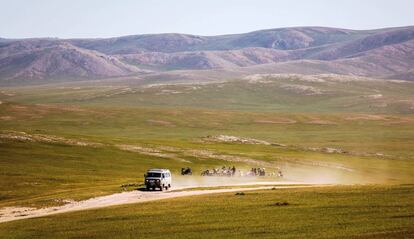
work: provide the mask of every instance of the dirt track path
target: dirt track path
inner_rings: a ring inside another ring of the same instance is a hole
[[[273,183],[259,183],[259,186],[253,187],[254,184],[239,184],[235,186],[252,186],[252,187],[218,189],[194,190],[186,190],[186,188],[175,188],[174,190],[165,192],[157,191],[152,191],[148,192],[144,191],[136,191],[119,193],[110,195],[93,198],[87,200],[75,202],[70,202],[62,206],[51,207],[38,209],[30,208],[25,208],[11,207],[0,209],[0,223],[5,222],[23,219],[39,217],[62,213],[92,209],[125,204],[140,203],[157,200],[180,197],[201,195],[219,193],[224,193],[242,191],[248,191],[274,188],[281,189],[298,188],[320,186],[322,185],[290,185],[292,183],[286,183],[290,186],[283,186],[283,184],[279,184],[278,186],[274,186],[274,181],[272,186],[268,186]]]

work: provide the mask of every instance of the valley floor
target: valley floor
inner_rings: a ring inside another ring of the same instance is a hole
[[[255,238],[413,238],[414,192],[414,113],[413,83],[341,76],[284,76],[267,75],[227,81],[191,84],[139,84],[123,85],[113,82],[98,84],[93,83],[7,88],[0,89],[0,217],[7,221],[0,224],[0,238]],[[273,181],[269,189],[247,185],[236,189],[225,187],[230,183],[217,181],[214,177],[200,177],[201,171],[235,166],[239,175],[255,167],[266,168],[267,176],[254,182]],[[143,174],[150,168],[169,168],[182,190],[165,193],[151,193],[136,191],[143,182]],[[291,184],[292,180],[301,184],[331,184],[336,186],[326,187],[270,189],[279,184]],[[194,175],[183,179],[178,176],[182,167],[192,167]],[[206,190],[197,178],[223,187]],[[280,169],[283,173],[283,179],[275,176]],[[118,205],[133,202],[143,202],[138,204]]]
[[[36,208],[18,207],[7,207],[0,210],[0,223],[5,222],[45,216],[62,213],[92,209],[112,206],[126,204],[140,203],[164,199],[189,196],[210,194],[243,191],[248,191],[264,189],[287,189],[317,186],[318,185],[302,184],[295,182],[285,182],[281,183],[275,182],[255,182],[247,184],[239,184],[231,186],[222,185],[219,187],[230,187],[228,188],[224,188],[210,187],[201,189],[195,188],[189,191],[187,187],[180,188],[174,187],[172,191],[166,192],[157,191],[159,192],[139,190],[131,191],[93,198],[82,201],[67,201],[65,205],[61,206],[49,207],[37,209]],[[239,186],[245,186],[242,188]]]
[[[411,184],[400,186],[344,186],[313,188],[303,188],[280,190],[263,189],[254,191],[237,190],[244,193],[231,192],[220,194],[210,194],[164,200],[68,213],[45,217],[2,223],[0,225],[0,237],[13,239],[24,238],[384,238],[412,238],[414,234],[413,222],[414,208],[413,200],[414,188]]]

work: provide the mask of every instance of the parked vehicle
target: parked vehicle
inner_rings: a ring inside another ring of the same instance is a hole
[[[158,187],[161,191],[170,189],[171,187],[172,182],[171,177],[171,172],[167,169],[149,169],[145,175],[144,174],[146,189],[149,190],[154,190]]]

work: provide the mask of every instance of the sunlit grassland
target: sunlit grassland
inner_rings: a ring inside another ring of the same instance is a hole
[[[234,193],[220,194],[171,199],[132,205],[119,206],[102,209],[68,213],[46,217],[4,223],[0,224],[0,236],[8,238],[168,238],[324,238],[411,238],[414,234],[412,223],[414,206],[413,202],[414,190],[412,185],[404,186],[341,186],[322,188],[284,189],[247,192],[243,195],[235,195]],[[288,203],[284,206],[278,206],[277,203]]]
[[[123,107],[203,108],[208,109],[238,110],[252,112],[323,112],[327,113],[338,112],[382,113],[387,114],[414,114],[413,101],[414,83],[410,82],[369,79],[357,80],[347,76],[317,77],[310,80],[306,77],[295,76],[278,78],[266,77],[260,80],[224,79],[219,82],[163,82],[161,78],[157,84],[152,84],[142,81],[123,83],[119,81],[111,81],[95,83],[58,84],[52,85],[11,88],[4,88],[0,94],[0,100],[27,103],[44,103]]]
[[[245,170],[256,165],[240,162],[231,162],[185,154],[190,150],[207,150],[216,154],[241,157],[267,163],[270,171],[278,167],[283,169],[286,180],[321,182],[362,183],[412,183],[414,150],[413,84],[409,82],[373,80],[349,80],[345,77],[332,80],[325,77],[322,81],[310,81],[306,78],[290,77],[284,78],[266,78],[262,81],[234,80],[207,83],[146,85],[139,82],[128,84],[113,82],[63,84],[10,88],[2,88],[0,92],[0,133],[21,132],[62,137],[69,139],[99,143],[100,147],[67,145],[58,143],[21,141],[4,138],[0,139],[0,154],[1,180],[0,205],[13,205],[26,204],[36,206],[56,204],[55,199],[81,199],[120,191],[122,184],[142,182],[142,176],[146,169],[152,167],[167,167],[177,174],[182,166],[191,166],[198,175],[202,169],[234,164]],[[137,145],[143,147],[155,148],[168,146],[176,149],[176,159],[153,156],[118,149],[120,144]],[[276,145],[254,145],[206,141],[205,137],[211,135],[230,135],[264,140]],[[339,149],[342,153],[324,153],[325,148]]]
[[[189,156],[178,151],[177,157],[188,162],[120,150],[116,145],[124,144],[154,147],[168,146],[184,150],[209,150],[218,154],[233,155],[270,163],[276,167],[281,167],[287,180],[318,182],[363,183],[391,183],[395,184],[412,182],[414,135],[413,117],[406,115],[380,115],[376,118],[367,118],[365,114],[343,113],[306,113],[248,112],[206,109],[131,108],[65,105],[42,105],[11,103],[0,104],[0,115],[1,119],[0,129],[3,133],[21,131],[31,134],[37,134],[59,136],[71,139],[100,143],[99,147],[70,145],[42,142],[24,142],[8,139],[0,139],[1,194],[0,205],[24,205],[37,206],[59,204],[59,199],[80,199],[122,191],[121,184],[141,183],[143,174],[148,167],[168,167],[177,175],[181,167],[191,166],[198,175],[203,169],[234,164],[241,168],[246,169],[255,165]],[[284,144],[287,146],[263,145],[252,145],[205,141],[205,136],[218,134],[232,135],[265,140],[272,143]],[[310,150],[315,147],[319,148],[332,147],[346,151],[346,153],[330,153]]]
[[[92,84],[88,83],[64,84],[0,89],[0,207],[19,206],[41,207],[64,204],[64,200],[77,200],[137,189],[143,181],[143,174],[149,168],[169,168],[177,180],[181,167],[191,167],[195,173],[190,179],[196,179],[202,170],[233,165],[245,171],[252,167],[266,167],[267,171],[282,170],[285,178],[264,178],[266,180],[337,184],[370,184],[363,186],[344,186],[248,192],[244,195],[224,194],[171,199],[147,203],[78,212],[0,224],[0,238],[166,238],[260,238],[413,238],[414,154],[414,85],[408,82],[327,80],[323,81],[311,81],[294,78],[266,79],[262,82],[234,80],[204,84],[172,84],[156,85],[109,83]],[[206,137],[213,135],[228,135],[267,141],[271,145],[234,143],[211,141]],[[81,145],[43,140],[24,140],[17,137],[25,134],[52,137],[90,143]],[[119,145],[138,146],[140,151],[126,150]],[[276,206],[277,202],[287,202],[288,206]]]

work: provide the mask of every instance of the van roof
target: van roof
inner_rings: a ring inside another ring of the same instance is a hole
[[[146,172],[157,172],[161,173],[166,172],[170,172],[170,170],[166,169],[150,169]]]

